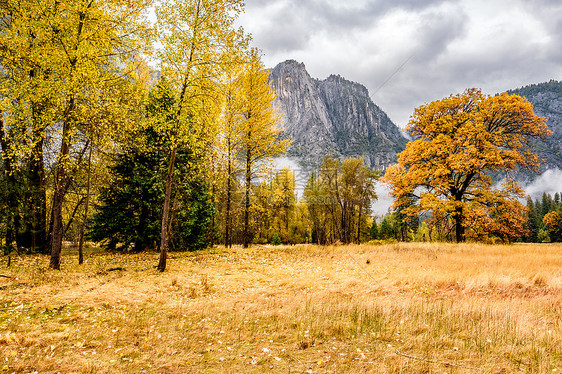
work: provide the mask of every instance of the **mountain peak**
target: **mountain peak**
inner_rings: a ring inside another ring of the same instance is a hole
[[[363,157],[367,165],[373,168],[382,170],[396,161],[396,154],[404,148],[406,141],[398,128],[379,107],[372,102],[365,86],[348,80],[334,73],[324,80],[312,79],[303,64],[293,60],[286,60],[270,70],[270,81],[277,93],[277,105],[282,115],[282,124],[286,135],[293,138],[293,142],[288,151],[288,156],[295,158],[306,166],[318,166],[326,155],[340,157]]]

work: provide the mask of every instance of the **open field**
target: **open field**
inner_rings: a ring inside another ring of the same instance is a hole
[[[48,258],[42,256],[14,257],[8,269],[4,257],[0,272],[0,310],[0,373],[56,372],[99,373],[110,372],[149,373],[343,373],[348,372],[401,373],[562,373],[562,245],[524,245],[502,246],[405,243],[382,246],[321,247],[317,246],[271,247],[226,250],[221,248],[198,253],[172,253],[165,274],[156,272],[157,254],[119,255],[101,253],[88,255],[80,268],[74,255],[63,256],[62,271],[48,270]]]

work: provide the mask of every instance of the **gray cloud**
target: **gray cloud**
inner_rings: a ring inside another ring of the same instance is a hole
[[[304,62],[313,77],[324,78],[333,72],[363,84],[370,90],[375,102],[400,126],[404,126],[416,106],[474,87],[482,88],[484,92],[492,94],[528,84],[562,78],[562,49],[558,46],[562,36],[562,4],[558,1],[541,0],[531,2],[512,0],[507,8],[505,1],[497,0],[420,1],[416,0],[380,1],[364,0],[247,0],[247,13],[239,22],[254,35],[255,44],[265,52],[265,64],[271,67],[286,59],[295,59]]]

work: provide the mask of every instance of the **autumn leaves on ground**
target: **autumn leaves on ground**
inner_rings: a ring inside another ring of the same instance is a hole
[[[421,373],[508,373],[519,372],[552,373],[562,371],[562,245],[522,245],[502,246],[402,243],[392,245],[324,247],[317,246],[263,247],[172,254],[166,273],[155,271],[156,254],[116,256],[104,252],[88,254],[84,266],[78,266],[76,255],[64,255],[61,271],[49,270],[44,256],[13,257],[10,268],[2,267],[0,282],[0,372],[73,372],[236,373],[259,372],[300,373],[386,372]]]

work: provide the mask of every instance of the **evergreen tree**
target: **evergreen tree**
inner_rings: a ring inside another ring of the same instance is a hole
[[[382,222],[380,228],[379,238],[382,239],[388,239],[393,237],[394,236],[394,232],[392,226],[387,218],[388,217],[385,217]]]
[[[532,198],[528,195],[527,199],[528,219],[526,227],[528,229],[528,233],[524,240],[527,242],[537,242],[538,231],[540,227],[538,219],[538,216],[535,204],[533,202]]]
[[[373,220],[373,222],[370,228],[370,235],[371,239],[375,240],[379,238],[379,230],[377,224],[375,220]]]
[[[101,189],[97,210],[92,219],[88,236],[92,240],[102,243],[107,249],[136,252],[151,249],[157,249],[160,242],[161,212],[165,185],[162,176],[167,171],[166,162],[166,154],[156,133],[149,129],[144,132],[145,147],[132,146],[117,156],[115,162],[110,168],[111,180],[108,185]],[[207,183],[192,169],[191,164],[198,162],[189,151],[179,148],[177,154],[174,180],[177,187],[173,195],[175,218],[170,235],[170,250],[198,250],[209,246],[211,221],[215,211]],[[181,179],[186,175],[194,176]]]
[[[203,248],[209,244],[211,223],[215,210],[210,195],[208,186],[204,181],[198,166],[202,163],[201,155],[186,145],[176,146],[174,154],[174,166],[170,175],[169,150],[171,141],[156,119],[166,121],[175,104],[175,99],[166,79],[162,78],[150,93],[147,108],[149,125],[135,134],[135,144],[126,148],[124,152],[118,155],[115,163],[110,169],[112,179],[108,185],[101,190],[101,203],[93,219],[93,226],[89,235],[91,239],[102,242],[110,249],[115,249],[140,251],[150,248],[155,249],[162,240],[162,229],[161,220],[165,199],[169,199],[173,216],[169,216],[171,224],[166,232],[167,239],[166,246],[173,250],[194,250]],[[173,185],[174,190],[168,189]],[[121,248],[116,247],[119,242]]]
[[[553,201],[551,196],[545,192],[544,191],[542,195],[541,214],[541,218],[552,210]]]

